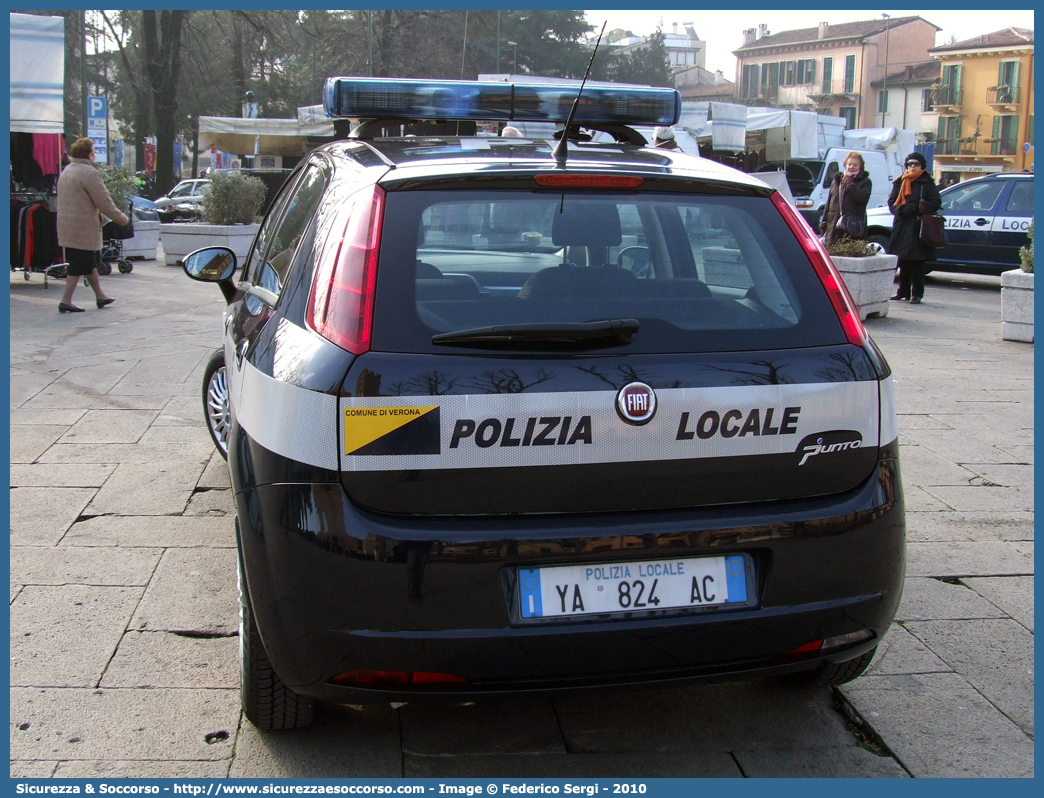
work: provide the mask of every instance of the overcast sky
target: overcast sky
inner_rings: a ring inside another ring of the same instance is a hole
[[[742,30],[766,24],[770,33],[817,26],[821,22],[838,23],[882,18],[882,13],[889,13],[893,18],[917,15],[943,29],[937,34],[936,45],[947,43],[953,35],[958,41],[1011,26],[1033,29],[1034,15],[1032,10],[895,10],[848,11],[844,10],[778,11],[763,9],[754,11],[744,10],[713,11],[703,10],[594,10],[585,12],[587,20],[599,31],[603,21],[609,21],[605,29],[627,28],[637,35],[651,34],[661,20],[664,31],[670,31],[672,22],[692,22],[699,38],[707,43],[706,67],[712,71],[721,69],[728,80],[735,80],[735,57],[730,53],[742,44]]]

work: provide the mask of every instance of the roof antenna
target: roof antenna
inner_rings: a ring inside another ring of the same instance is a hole
[[[561,137],[552,154],[558,166],[564,167],[567,159],[567,140],[572,122],[578,107],[579,100],[591,70],[596,53],[606,26],[607,20],[604,22],[586,71],[580,88],[574,100]]]

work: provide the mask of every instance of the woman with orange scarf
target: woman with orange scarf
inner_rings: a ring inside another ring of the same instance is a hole
[[[911,305],[921,303],[924,291],[925,262],[935,259],[935,249],[920,243],[921,214],[933,214],[938,211],[942,203],[939,191],[931,175],[926,170],[926,160],[921,153],[915,152],[906,157],[904,174],[894,181],[888,204],[894,218],[888,253],[898,255],[900,287],[891,300],[910,300]]]

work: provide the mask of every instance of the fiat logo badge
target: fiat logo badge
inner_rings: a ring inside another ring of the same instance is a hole
[[[641,382],[633,382],[624,386],[618,393],[616,400],[617,410],[620,416],[625,422],[635,425],[643,425],[649,422],[655,414],[657,407],[656,395],[651,387]]]

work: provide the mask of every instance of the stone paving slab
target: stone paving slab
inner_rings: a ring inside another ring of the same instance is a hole
[[[218,489],[229,489],[231,486],[228,469],[226,462],[215,450],[197,484],[197,488]]]
[[[408,778],[609,778],[632,779],[665,778],[737,778],[744,775],[731,755],[721,752],[698,751],[689,753],[599,754],[482,755],[424,757],[407,754],[404,758],[404,776]]]
[[[929,493],[924,487],[909,482],[904,476],[904,490],[905,508],[908,513],[946,512],[954,509]]]
[[[214,448],[208,437],[197,436],[190,442],[143,441],[137,444],[55,444],[37,459],[39,463],[84,464],[114,463],[137,465],[176,461],[206,464]]]
[[[813,748],[790,750],[775,749],[754,751],[737,751],[733,755],[742,769],[743,775],[749,778],[908,778],[906,771],[891,757],[878,755],[862,747],[856,746],[831,748]]]
[[[987,699],[1032,738],[1034,732],[1033,713],[1034,700],[1033,681],[1033,636],[1025,627],[1013,620],[1005,618],[964,621],[928,621],[907,623],[906,628],[928,646],[959,673]]]
[[[830,691],[790,689],[769,681],[757,681],[648,692],[634,692],[554,699],[556,714],[569,751],[579,753],[656,751],[755,750],[791,747],[829,747],[855,745],[856,740],[830,705]]]
[[[949,460],[922,446],[903,443],[900,448],[900,463],[903,472],[916,473],[919,485],[954,485],[967,486],[976,475],[976,473]]]
[[[22,487],[100,487],[116,468],[116,464],[79,465],[57,464],[12,464],[10,471],[10,484]]]
[[[95,489],[67,488],[41,488],[15,487],[10,490],[10,513],[11,545],[47,546],[56,544],[80,515],[95,494]]]
[[[20,761],[12,760],[10,764],[10,778],[16,779],[51,778],[54,774],[56,769],[59,764],[57,761],[40,761],[32,760]]]
[[[124,634],[101,682],[102,688],[137,687],[208,688],[224,688],[239,689],[238,653],[238,637],[196,638],[164,632],[131,632]]]
[[[998,464],[1018,462],[1012,455],[998,447],[976,440],[968,435],[949,431],[919,429],[905,431],[903,439],[924,447],[928,450],[957,464],[971,463],[982,464],[991,463]]]
[[[206,422],[202,410],[202,401],[201,396],[179,395],[171,398],[161,411],[159,416],[154,423],[155,426],[174,426],[205,427]]]
[[[1032,491],[1034,487],[1034,468],[1030,465],[990,464],[973,464],[966,466],[983,479],[1003,487],[1014,487]]]
[[[95,496],[86,510],[86,515],[100,515],[111,514],[144,516],[153,515],[177,515],[183,512],[205,465],[199,462],[168,459],[159,462],[130,464],[121,463]]]
[[[932,485],[925,488],[929,493],[957,511],[1032,512],[1034,508],[1034,497],[1032,489],[988,486],[942,486]]]
[[[1034,632],[1034,578],[1029,576],[1023,577],[969,578],[962,580],[970,588],[981,595],[1004,612],[1027,628],[1030,632]]]
[[[10,374],[9,399],[12,408],[20,407],[42,391],[61,375],[56,372],[34,373],[24,369],[11,369]]]
[[[77,423],[72,426],[60,439],[61,443],[95,444],[102,443],[136,443],[156,418],[156,411],[142,410],[138,411],[121,409],[123,410],[88,410]]]
[[[1008,512],[990,513],[968,512],[914,512],[907,510],[907,530],[908,542],[915,543],[956,541],[1021,540],[1032,540],[1034,536],[1034,514],[1030,512]]]
[[[917,673],[952,672],[953,668],[948,665],[899,623],[893,623],[884,639],[879,643],[875,657],[866,673],[870,675],[910,674]]]
[[[493,754],[529,754],[562,753],[566,751],[550,699],[521,699],[510,701],[487,701],[469,705],[441,704],[410,704],[400,709],[403,753],[416,755]]]
[[[134,410],[161,410],[170,399],[170,393],[150,395],[126,396],[95,395],[87,396],[73,392],[55,394],[40,393],[33,397],[31,403],[34,408],[65,409]]]
[[[206,761],[137,761],[115,760],[75,761],[60,762],[54,774],[54,778],[99,779],[111,779],[126,778],[143,779],[166,778],[184,779],[193,778],[227,778],[230,760]]]
[[[96,687],[143,592],[141,587],[101,587],[78,585],[47,586],[28,586],[22,590],[10,608],[10,652],[11,684],[17,686]]]
[[[901,764],[913,777],[1032,777],[1034,770],[1033,741],[958,674],[934,673],[917,675],[865,676],[840,688],[841,693],[883,739]]]
[[[71,527],[62,541],[63,545],[113,547],[195,548],[202,547],[235,548],[234,525],[228,518],[167,516],[101,516],[77,523]]]
[[[31,405],[12,410],[10,414],[10,425],[45,425],[70,426],[76,423],[84,414],[87,410],[80,408],[52,409],[47,408],[39,408]]]
[[[24,424],[11,425],[10,434],[10,453],[11,463],[34,463],[67,431],[68,427],[60,425]]]
[[[311,778],[396,778],[402,776],[402,758],[399,746],[399,718],[397,712],[386,704],[356,708],[341,706],[323,707],[312,727],[291,733],[261,732],[244,720],[236,743],[235,756],[229,775],[234,778],[275,778],[288,777]]]
[[[1033,558],[1018,551],[1016,544],[1005,542],[968,542],[958,541],[947,543],[909,543],[907,547],[907,576],[955,577],[970,576],[1022,575],[1033,574]]]
[[[234,518],[236,511],[231,489],[223,489],[221,490],[198,490],[191,495],[185,510],[185,516],[205,516]]]
[[[232,634],[238,632],[238,600],[236,570],[236,552],[231,549],[202,548],[190,549],[171,549],[166,550],[128,628],[141,630],[184,631],[211,634]]]
[[[65,585],[74,584],[100,586],[147,586],[160,558],[158,549],[113,549],[92,547],[58,546],[54,547],[16,546],[10,550],[10,575],[13,582],[25,585]]]
[[[955,620],[1005,617],[1005,613],[974,591],[961,584],[952,584],[931,578],[906,578],[902,598],[895,620],[902,622],[925,620]]]
[[[233,754],[235,736],[240,714],[238,690],[123,689],[119,690],[34,688],[12,688],[10,713],[12,729],[10,754],[13,760],[104,760],[117,753],[126,761],[169,761],[174,776],[178,760],[229,760]],[[207,743],[207,735],[220,735],[214,742]]]

